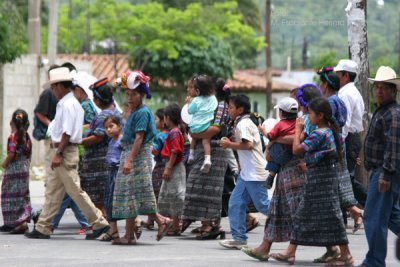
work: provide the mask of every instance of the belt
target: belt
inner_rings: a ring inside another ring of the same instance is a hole
[[[51,143],[50,146],[50,148],[58,148],[60,143]],[[76,146],[80,145],[77,143],[73,143],[69,142],[68,141],[67,146]]]

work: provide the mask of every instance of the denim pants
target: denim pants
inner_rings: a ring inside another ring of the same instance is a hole
[[[65,211],[68,207],[69,206],[73,212],[77,220],[82,228],[86,228],[90,226],[81,210],[79,208],[67,193],[65,195],[60,208],[57,214],[54,218],[52,222],[52,224],[54,228],[58,228],[58,226],[62,217],[63,216]]]
[[[239,242],[247,242],[246,229],[246,213],[247,205],[252,202],[258,211],[266,215],[269,208],[269,203],[268,194],[263,181],[245,181],[241,179],[240,174],[239,176],[236,185],[230,197],[229,204],[229,211],[228,215],[233,239]]]
[[[376,169],[371,173],[368,189],[367,199],[364,211],[364,223],[366,236],[368,243],[369,249],[363,264],[369,267],[384,267],[387,253],[387,241],[388,229],[398,236],[400,233],[400,208],[399,204],[400,198],[400,176],[398,175],[392,179],[390,189],[384,193],[378,192],[378,180],[382,169]]]
[[[290,160],[292,156],[292,151],[288,150],[284,145],[278,143],[274,143],[269,149],[269,153],[273,161],[269,161],[267,164],[266,169],[267,170],[277,173],[282,165]]]

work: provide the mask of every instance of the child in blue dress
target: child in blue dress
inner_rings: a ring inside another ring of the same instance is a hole
[[[119,238],[119,235],[117,225],[117,220],[112,218],[112,214],[113,196],[116,176],[119,168],[120,162],[120,158],[122,150],[121,142],[122,134],[122,117],[118,115],[111,115],[106,117],[104,121],[104,128],[107,135],[110,139],[108,146],[108,150],[106,156],[106,162],[109,174],[105,189],[104,205],[106,212],[107,218],[110,223],[110,228],[108,232],[100,238],[100,241],[110,241]]]
[[[193,133],[200,133],[207,130],[214,118],[214,112],[218,105],[218,101],[214,94],[213,84],[211,78],[206,75],[200,75],[194,77],[189,81],[187,90],[189,97],[187,103],[189,104],[188,113],[193,115],[191,122],[189,124],[190,131]],[[202,142],[204,150],[204,161],[200,171],[204,173],[208,173],[211,167],[211,138],[203,138]],[[196,140],[192,139],[190,147],[190,152],[188,162],[190,164],[194,162],[194,152],[196,145]]]

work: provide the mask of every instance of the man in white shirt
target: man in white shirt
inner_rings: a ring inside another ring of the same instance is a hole
[[[106,219],[102,216],[102,212],[94,206],[86,192],[82,191],[80,184],[80,179],[77,170],[79,159],[78,145],[82,140],[82,129],[84,112],[80,104],[71,91],[72,85],[72,77],[68,68],[62,67],[49,71],[50,80],[43,87],[51,86],[53,93],[59,101],[57,105],[55,118],[50,124],[49,131],[52,141],[53,147],[56,151],[51,163],[51,167],[54,171],[54,175],[47,180],[45,195],[45,202],[41,213],[35,228],[32,232],[26,233],[25,236],[29,238],[42,239],[49,239],[52,232],[52,221],[59,209],[65,194],[68,194],[83,212],[88,220],[89,224],[93,225],[93,233],[86,234],[86,239],[94,239],[98,237],[109,230],[109,225]]]
[[[356,163],[358,157],[361,149],[361,139],[360,134],[363,130],[363,116],[365,108],[363,99],[359,91],[356,87],[354,83],[357,74],[358,66],[356,62],[346,59],[342,59],[334,69],[340,80],[340,89],[337,96],[344,102],[347,112],[346,124],[342,127],[342,134],[345,139],[346,147],[346,155],[347,167],[351,177],[355,199],[363,206],[365,205],[366,197],[366,189],[361,183],[354,179],[354,175]]]

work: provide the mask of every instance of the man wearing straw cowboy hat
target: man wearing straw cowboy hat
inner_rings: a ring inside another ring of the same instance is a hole
[[[400,140],[400,106],[396,101],[397,90],[400,90],[400,78],[397,78],[394,70],[386,66],[381,66],[378,70],[375,79],[369,78],[369,82],[373,83],[373,93],[376,103],[377,108],[373,115],[364,144],[365,168],[371,172],[368,188],[367,200],[364,211],[364,220],[365,230],[369,248],[362,266],[373,267],[384,267],[387,250],[387,240],[388,228],[399,237],[400,231]]]
[[[53,93],[59,101],[57,105],[55,118],[51,123],[49,127],[49,133],[51,137],[53,148],[56,152],[52,160],[51,166],[55,174],[46,181],[45,202],[41,213],[35,228],[32,232],[26,233],[25,236],[29,238],[44,239],[48,239],[52,233],[52,221],[60,207],[62,201],[66,192],[83,212],[88,220],[89,224],[93,225],[93,233],[86,234],[86,239],[94,239],[108,231],[109,225],[106,219],[102,216],[102,212],[94,206],[87,193],[82,190],[80,186],[80,179],[77,170],[79,159],[78,145],[82,140],[82,129],[84,112],[80,104],[74,96],[71,90],[73,88],[72,77],[68,68],[62,67],[50,70],[49,75],[50,79],[43,87],[51,86]]]

